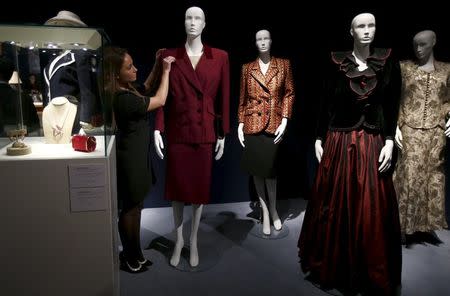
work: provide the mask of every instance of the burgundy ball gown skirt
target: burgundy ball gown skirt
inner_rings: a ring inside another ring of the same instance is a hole
[[[300,261],[303,271],[310,274],[310,279],[326,289],[333,288],[350,293],[361,292],[365,295],[393,295],[401,280],[401,238],[397,200],[390,173],[378,173],[378,158],[384,142],[380,134],[371,134],[363,130],[346,132],[330,131],[327,136],[322,159],[318,169],[310,200],[307,207],[298,244]]]

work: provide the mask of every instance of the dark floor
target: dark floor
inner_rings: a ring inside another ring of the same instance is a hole
[[[297,242],[306,204],[302,199],[278,201],[278,210],[284,221],[285,229],[289,231],[284,238],[274,239],[261,238],[255,235],[256,219],[259,213],[249,202],[204,206],[199,232],[200,266],[194,271],[179,270],[189,265],[180,263],[180,269],[173,268],[168,264],[174,239],[172,212],[171,208],[143,209],[142,226],[142,243],[146,257],[155,263],[146,272],[135,275],[120,271],[121,296],[193,295],[197,296],[210,295],[218,296],[247,295],[331,295],[322,291],[303,279],[303,274],[299,268],[297,253]],[[428,295],[439,296],[450,295],[450,231],[438,231],[437,234],[444,243],[439,246],[424,244],[416,244],[403,249],[402,295],[412,296],[419,295]],[[191,208],[187,205],[185,212],[184,236],[185,242],[189,241],[191,213]]]

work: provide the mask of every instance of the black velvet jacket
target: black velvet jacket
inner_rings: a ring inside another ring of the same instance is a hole
[[[401,89],[401,76],[399,63],[392,58],[390,49],[374,48],[367,60],[367,69],[363,71],[358,70],[358,66],[351,51],[343,52],[331,52],[332,64],[327,72],[321,100],[321,105],[316,133],[318,139],[325,140],[327,131],[348,131],[362,129],[375,132],[380,132],[387,139],[393,139],[395,134]]]

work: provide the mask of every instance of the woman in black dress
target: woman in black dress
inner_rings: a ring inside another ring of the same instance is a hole
[[[175,59],[169,56],[162,61],[162,65],[159,61],[160,52],[158,52],[155,66],[144,85],[145,91],[149,90],[157,79],[161,78],[158,90],[152,97],[142,95],[131,85],[136,79],[136,68],[131,57],[124,48],[112,47],[105,49],[105,74],[107,84],[106,88],[112,95],[112,106],[117,127],[117,175],[118,197],[122,204],[118,224],[119,232],[124,251],[120,254],[121,268],[130,272],[140,272],[146,270],[146,266],[152,264],[143,256],[140,244],[140,225],[141,211],[143,207],[143,201],[151,187],[152,181],[152,175],[149,154],[150,134],[148,118],[148,112],[164,105],[168,91],[168,80],[171,64]],[[162,66],[162,71],[161,77],[157,77],[160,71]]]

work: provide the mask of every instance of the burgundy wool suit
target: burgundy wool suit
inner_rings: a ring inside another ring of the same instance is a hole
[[[214,144],[218,137],[222,137],[229,132],[229,68],[228,55],[225,51],[204,45],[203,53],[195,69],[193,67],[184,47],[165,50],[162,58],[173,56],[177,59],[172,65],[169,81],[169,93],[165,107],[157,109],[155,121],[155,130],[159,130],[166,135],[167,143],[167,157],[165,195],[166,199],[197,204],[204,204],[209,202],[213,153]]]

